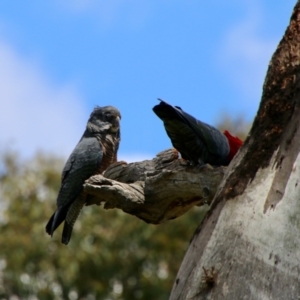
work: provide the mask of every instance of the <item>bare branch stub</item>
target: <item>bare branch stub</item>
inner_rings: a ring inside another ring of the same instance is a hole
[[[225,167],[214,168],[207,166],[192,166],[186,161],[179,158],[178,153],[175,149],[169,149],[159,153],[154,159],[128,164],[124,162],[118,162],[110,166],[103,175],[96,175],[87,180],[84,186],[84,190],[88,194],[87,205],[95,204],[99,205],[105,201],[104,209],[118,208],[143,220],[148,223],[157,224],[180,216],[196,205],[200,206],[211,202],[225,171]]]

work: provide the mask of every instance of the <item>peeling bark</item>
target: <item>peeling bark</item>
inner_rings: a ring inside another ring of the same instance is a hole
[[[300,173],[300,108],[300,1],[298,1],[293,12],[290,23],[270,63],[263,89],[261,104],[249,135],[240,151],[226,171],[207,215],[196,231],[180,268],[170,296],[170,300],[189,299],[300,299],[300,204],[300,187],[299,183]],[[214,271],[214,284],[208,287],[203,281],[204,269]]]
[[[87,180],[84,186],[84,191],[88,194],[87,205],[105,203],[104,208],[107,209],[118,208],[143,220],[148,223],[157,224],[180,216],[196,205],[200,206],[206,204],[210,204],[220,183],[224,173],[225,167],[213,168],[207,165],[202,167],[189,165],[186,161],[178,158],[178,152],[174,149],[169,149],[158,154],[153,160],[149,160],[128,164],[124,162],[119,162],[112,165],[107,169],[103,175],[96,175]]]
[[[264,84],[262,97],[259,109],[251,130],[244,144],[247,149],[243,163],[236,166],[236,172],[232,173],[226,185],[233,188],[224,189],[223,193],[226,198],[230,198],[242,194],[249,182],[253,180],[259,168],[268,167],[273,154],[280,147],[277,157],[276,162],[278,168],[281,162],[285,144],[293,138],[294,130],[290,130],[287,126],[293,116],[297,115],[296,108],[299,104],[300,78],[300,64],[299,60],[300,42],[299,6],[298,2],[292,14],[290,23],[284,35],[271,59]]]

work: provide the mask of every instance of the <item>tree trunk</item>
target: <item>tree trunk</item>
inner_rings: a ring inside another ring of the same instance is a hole
[[[270,63],[264,85],[261,103],[251,131],[239,153],[228,167],[207,215],[194,234],[179,271],[170,296],[170,300],[187,299],[279,299],[300,299],[300,159],[299,155],[300,145],[300,22],[300,1],[297,1],[290,23]]]

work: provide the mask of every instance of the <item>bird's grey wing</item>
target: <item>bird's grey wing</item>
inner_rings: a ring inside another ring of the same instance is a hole
[[[187,149],[195,149],[204,146],[206,146],[209,152],[214,155],[223,157],[228,155],[229,151],[229,146],[226,137],[217,129],[195,118],[181,109],[181,108],[177,106],[173,106],[164,101],[160,99],[161,103],[153,108],[154,112],[163,120],[167,128],[167,133],[173,142],[172,138],[176,140],[175,136],[180,134],[180,140],[181,148],[185,142]],[[174,147],[181,151],[176,147],[173,143]]]
[[[86,179],[95,174],[102,160],[103,152],[96,137],[83,137],[72,152],[63,169],[62,182],[57,199],[57,210],[50,220],[46,227],[47,232],[52,235],[54,231],[64,220],[66,216],[68,208],[80,193],[83,184]]]
[[[96,137],[83,137],[77,145],[70,156],[63,169],[62,184],[58,195],[57,202],[57,207],[63,206],[67,204],[73,200],[78,195],[82,188],[84,181],[94,174],[101,163],[103,155],[103,152],[98,141]]]
[[[191,128],[205,143],[210,153],[218,156],[225,157],[229,154],[229,145],[227,139],[224,134],[214,127],[207,124],[195,118],[182,110],[177,109],[178,113],[184,118]]]
[[[190,127],[190,126],[184,118],[183,114],[181,112],[179,107],[175,107],[169,104],[164,101],[159,99],[161,103],[153,107],[153,110],[158,117],[164,122],[164,126],[167,134],[171,140],[174,147],[181,153],[182,157],[191,161],[198,162],[199,153],[199,149],[203,150],[206,145],[201,145],[201,141]]]

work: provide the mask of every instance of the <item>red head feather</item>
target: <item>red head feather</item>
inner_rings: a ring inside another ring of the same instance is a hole
[[[243,141],[238,138],[239,137],[233,136],[226,130],[225,129],[224,134],[228,141],[230,149],[229,158],[231,161],[232,159],[238,151],[241,146],[243,145]]]

